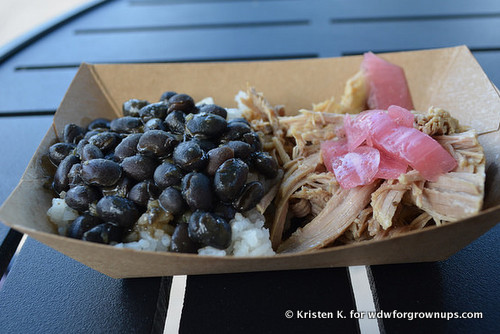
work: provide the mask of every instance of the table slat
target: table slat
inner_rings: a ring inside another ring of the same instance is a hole
[[[34,117],[0,117],[1,126],[0,137],[0,154],[1,158],[4,163],[0,164],[0,174],[2,177],[2,182],[0,182],[0,205],[3,203],[10,193],[14,190],[31,158],[50,125],[52,121],[52,116],[38,116]],[[17,247],[22,235],[0,222],[0,277],[7,268],[9,262]]]
[[[336,268],[334,269],[323,269],[219,275],[188,276],[184,306],[180,326],[180,333],[199,333],[203,332],[226,333],[302,333],[308,332],[327,333],[333,329],[340,333],[358,333],[358,321],[349,317],[350,311],[356,309],[346,268]],[[319,312],[332,312],[333,318],[321,318]],[[289,319],[285,316],[285,311],[292,311],[293,317]],[[346,318],[337,318],[337,311],[341,311]],[[309,314],[316,314],[315,318],[310,318]]]
[[[444,19],[466,16],[490,16],[500,14],[500,3],[495,0],[480,0],[472,2],[465,0],[445,0],[441,1],[425,0],[402,3],[398,0],[363,1],[363,3],[351,1],[309,0],[295,1],[168,1],[123,1],[119,4],[104,8],[93,15],[101,23],[93,28],[116,26],[116,22],[122,26],[129,26],[135,24],[139,26],[157,23],[184,23],[188,20],[203,22],[214,20],[244,22],[246,18],[251,17],[257,20],[271,18],[300,15],[306,14],[312,17],[321,18],[326,14],[333,19],[341,21],[412,19],[422,19],[433,17]],[[88,22],[93,17],[87,17],[82,23]],[[102,19],[111,18],[109,21],[114,23],[107,23]],[[240,17],[236,13],[245,13],[244,17]]]
[[[417,319],[410,321],[406,318],[382,320],[387,333],[496,333],[500,332],[500,316],[498,312],[498,302],[500,298],[500,291],[498,287],[498,277],[500,277],[500,263],[497,258],[500,253],[500,224],[487,233],[445,261],[429,263],[371,266],[371,280],[376,290],[376,298],[379,310],[390,312],[396,311],[401,312],[457,312],[458,316],[465,312],[482,312],[483,319]]]
[[[1,115],[49,113],[56,110],[80,62],[155,62],[240,60],[338,56],[368,51],[383,52],[452,46],[465,44],[470,47],[494,83],[500,87],[498,61],[500,54],[500,3],[496,0],[415,1],[410,3],[395,0],[355,2],[349,1],[186,1],[133,0],[108,2],[65,23],[0,64],[0,139],[0,155],[6,163],[0,164],[0,204],[14,187],[51,121],[52,116],[5,117]],[[115,280],[102,275],[29,238],[15,260],[0,290],[2,332],[40,332],[55,333],[78,332],[159,332],[163,326],[171,278]],[[358,332],[358,326],[354,319],[285,319],[285,310],[304,311],[348,312],[355,309],[346,268],[295,271],[195,276],[188,277],[181,332],[240,332],[251,329],[255,332],[324,332]],[[395,319],[381,321],[387,333],[436,332],[499,332],[498,302],[500,298],[497,279],[500,272],[498,263],[500,227],[496,227],[446,261],[433,263],[371,266],[371,276],[379,311],[406,311],[483,312],[484,319],[436,320],[427,319],[417,320]],[[20,237],[0,223],[0,257],[10,257]]]
[[[17,256],[0,292],[0,298],[3,310],[0,314],[1,331],[7,333],[150,333],[154,325],[156,311],[160,292],[161,278],[128,279],[113,279],[97,272],[30,238],[29,237]]]
[[[84,61],[97,63],[110,62],[154,62],[240,60],[294,58],[356,54],[369,50],[380,52],[442,47],[466,44],[481,55],[482,63],[486,64],[486,70],[496,68],[496,60],[500,52],[500,42],[496,32],[500,30],[500,9],[488,1],[482,1],[474,11],[466,3],[461,6],[439,5],[435,15],[418,2],[411,5],[417,11],[411,17],[409,9],[395,8],[384,16],[373,5],[359,6],[319,1],[312,5],[307,2],[295,1],[284,7],[282,0],[255,4],[251,2],[161,5],[154,5],[156,10],[152,11],[150,6],[131,6],[128,2],[119,1],[103,4],[90,15],[82,15],[29,47],[3,64],[0,73],[0,98],[3,102],[0,106],[0,113],[33,112],[37,110],[47,112],[57,107],[79,64]],[[402,20],[389,19],[398,12]],[[77,33],[86,29],[95,29],[92,33]],[[492,75],[493,81],[498,85],[499,79]],[[46,95],[47,87],[54,93]],[[235,12],[241,13],[235,21]],[[448,12],[447,20],[441,17]],[[66,45],[60,49],[61,40]],[[247,25],[237,26],[240,21]],[[171,27],[185,27],[177,30]]]

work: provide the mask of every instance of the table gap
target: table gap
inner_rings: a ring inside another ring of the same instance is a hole
[[[273,21],[251,22],[247,22],[243,23],[239,22],[219,23],[190,24],[180,25],[143,26],[118,27],[102,28],[95,28],[77,29],[73,32],[77,35],[84,34],[124,33],[133,32],[169,31],[191,30],[206,29],[237,29],[241,28],[264,27],[303,26],[310,25],[310,20],[302,20]]]
[[[367,52],[380,53],[406,52],[413,51],[426,50],[429,48],[409,48],[405,49],[373,49],[367,50],[369,49],[363,50],[348,50],[341,52],[341,56],[349,56],[362,55]],[[473,53],[500,52],[500,47],[469,47],[469,50]]]
[[[138,0],[131,0],[127,2],[131,6],[146,6],[169,5],[179,5],[190,4],[203,3],[203,4],[231,2],[254,2],[254,0],[142,0],[144,1]]]
[[[6,111],[0,112],[0,117],[15,117],[22,116],[20,117],[41,116],[47,116],[54,115],[56,111],[56,110],[36,110],[30,111],[31,110],[22,111],[24,110],[20,110],[18,111]]]
[[[447,14],[437,15],[426,15],[392,16],[368,17],[339,18],[332,18],[329,20],[330,24],[343,24],[377,22],[394,22],[417,21],[436,21],[451,20],[464,19],[487,18],[496,18],[500,17],[500,13],[476,13],[474,14],[453,14],[445,15]]]
[[[314,58],[320,57],[317,53],[304,53],[302,54],[288,54],[268,55],[245,57],[229,57],[199,58],[167,59],[168,60],[162,59],[143,61],[136,61],[132,60],[128,61],[106,62],[99,62],[99,64],[142,64],[165,63],[188,63],[211,62],[226,62],[249,61],[283,60]],[[36,65],[20,65],[15,67],[15,71],[53,70],[56,69],[79,68],[80,64],[63,64],[47,65],[40,64]],[[90,64],[95,62],[89,61]]]
[[[10,229],[0,248],[0,290],[1,290],[5,281],[18,253],[19,253],[26,239],[27,235],[25,235],[12,229]]]

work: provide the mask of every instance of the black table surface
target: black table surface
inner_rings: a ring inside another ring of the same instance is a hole
[[[4,201],[16,185],[36,148],[51,124],[53,115],[81,63],[203,62],[331,57],[358,54],[368,51],[385,52],[467,45],[494,84],[500,87],[500,2],[496,0],[399,1],[395,0],[369,1],[270,1],[130,0],[126,1],[91,1],[86,5],[0,49],[0,204]],[[0,222],[0,333],[163,333],[173,277],[130,279],[111,279],[30,238],[25,238]],[[345,315],[357,308],[348,268],[323,269],[215,275],[188,276],[180,325],[181,333],[266,332],[327,332],[358,333],[360,328],[357,319],[286,319],[285,310],[343,311]],[[395,333],[500,333],[500,294],[499,281],[500,229],[498,225],[444,262],[368,266],[367,270],[377,311],[466,312],[482,312],[482,319],[384,319],[378,321],[378,332]]]

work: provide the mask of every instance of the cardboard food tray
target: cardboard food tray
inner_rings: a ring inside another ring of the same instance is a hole
[[[51,205],[51,194],[44,186],[50,178],[44,168],[44,155],[62,133],[65,124],[71,122],[85,126],[93,119],[99,117],[115,118],[121,116],[121,104],[132,97],[156,102],[163,91],[172,90],[189,94],[196,100],[209,96],[213,97],[217,104],[228,107],[235,106],[234,97],[239,90],[243,90],[250,84],[263,93],[270,103],[285,105],[287,112],[292,113],[334,96],[340,98],[347,79],[359,69],[362,57],[356,56],[339,58],[254,62],[177,64],[90,65],[82,64],[54,117],[54,122],[41,143],[17,187],[0,209],[0,220],[15,229],[25,233],[76,260],[114,278],[259,271],[434,261],[445,259],[465,246],[494,226],[500,219],[500,177],[498,173],[500,149],[500,96],[467,48],[461,46],[453,48],[382,54],[382,57],[404,68],[417,110],[425,111],[430,106],[438,106],[450,111],[463,124],[473,127],[480,133],[480,141],[486,151],[487,173],[485,207],[480,214],[461,221],[427,228],[385,240],[364,242],[356,244],[325,249],[305,254],[250,258],[230,257],[212,257],[164,252],[158,253],[125,249],[67,238],[56,234],[54,226],[46,219],[46,211]]]

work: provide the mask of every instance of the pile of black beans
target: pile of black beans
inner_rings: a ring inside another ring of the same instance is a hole
[[[196,105],[190,95],[167,91],[161,97],[159,102],[153,103],[144,100],[132,99],[123,103],[123,116],[112,120],[96,119],[85,128],[74,124],[66,124],[62,141],[51,146],[48,155],[51,162],[57,166],[53,181],[53,189],[58,195],[65,191],[64,199],[67,205],[79,212],[80,216],[68,226],[67,236],[84,240],[108,244],[121,241],[132,229],[140,216],[145,212],[150,201],[157,200],[162,209],[171,213],[176,218],[171,221],[174,228],[170,250],[176,252],[196,252],[200,247],[209,246],[225,250],[231,243],[231,229],[229,222],[237,212],[244,212],[255,207],[262,198],[267,190],[261,180],[277,178],[279,166],[274,158],[262,150],[262,145],[258,135],[244,118],[227,120],[227,110],[215,104]]]

